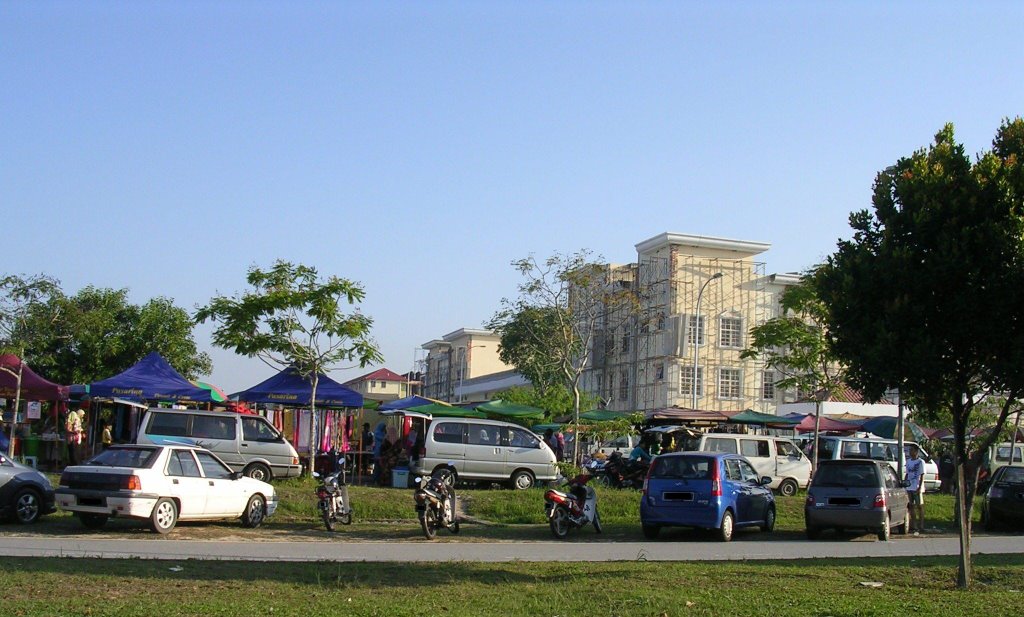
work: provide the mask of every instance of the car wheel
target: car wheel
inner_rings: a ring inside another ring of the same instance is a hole
[[[766,513],[765,517],[765,521],[761,527],[762,531],[767,532],[773,532],[776,521],[776,512],[774,507],[769,507]]]
[[[266,511],[266,499],[260,494],[254,494],[249,499],[241,519],[243,526],[250,528],[255,528],[260,526],[265,519]]]
[[[178,510],[174,501],[166,498],[162,498],[157,501],[150,518],[150,528],[155,532],[161,534],[167,534],[173,529],[177,521]]]
[[[642,531],[645,538],[651,540],[657,539],[659,535],[660,531],[660,527],[656,525],[652,525],[642,524]]]
[[[822,530],[821,528],[814,526],[808,525],[806,528],[806,535],[809,540],[816,540],[821,537]]]
[[[41,512],[41,507],[39,494],[34,489],[28,488],[23,488],[15,494],[13,501],[13,507],[14,517],[17,522],[21,524],[30,524],[37,521]]]
[[[888,513],[887,513],[880,528],[878,529],[877,536],[880,541],[889,541],[891,534],[891,527]]]
[[[796,481],[792,479],[785,479],[780,485],[778,490],[781,496],[790,497],[795,496],[799,488]]]
[[[270,482],[271,478],[271,472],[268,466],[261,463],[255,463],[246,467],[243,471],[244,475],[253,479],[265,482]]]
[[[734,532],[734,517],[731,510],[727,510],[723,515],[718,533],[719,539],[723,542],[728,542],[732,540]]]
[[[512,487],[517,490],[524,490],[533,487],[534,483],[534,477],[531,472],[524,470],[518,470],[512,475],[511,480]]]
[[[568,536],[569,530],[569,515],[568,510],[564,507],[559,506],[555,508],[549,523],[550,528],[555,538],[560,539],[564,539]]]
[[[896,531],[901,535],[905,535],[909,533],[910,527],[910,519],[909,508],[905,513],[903,520]]]
[[[106,524],[109,516],[105,515],[86,513],[82,513],[77,515],[82,523],[87,529],[97,530],[103,528]]]

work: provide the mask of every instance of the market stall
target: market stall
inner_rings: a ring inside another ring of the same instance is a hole
[[[10,401],[11,412],[4,412],[5,431],[0,439],[0,448],[5,453],[10,451],[10,440],[13,430],[15,455],[37,466],[43,464],[57,466],[62,459],[63,443],[58,427],[60,414],[64,411],[70,388],[49,381],[37,374],[15,354],[0,355],[0,397]]]

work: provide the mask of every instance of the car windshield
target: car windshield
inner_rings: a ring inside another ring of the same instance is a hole
[[[651,473],[652,478],[706,479],[710,477],[710,471],[713,459],[706,457],[678,456],[663,456],[656,458]]]
[[[1005,467],[1002,474],[997,482],[1001,482],[1017,484],[1024,483],[1024,467]]]
[[[93,465],[117,467],[146,468],[151,467],[156,458],[158,450],[154,448],[136,447],[117,447],[105,450],[87,462],[88,465]]]
[[[842,487],[880,487],[880,482],[875,465],[822,465],[814,475],[814,486]]]

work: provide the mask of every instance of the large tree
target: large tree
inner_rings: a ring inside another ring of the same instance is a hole
[[[519,373],[528,380],[542,398],[552,388],[565,390],[562,367],[558,358],[549,353],[551,344],[560,341],[560,329],[565,321],[565,317],[559,314],[562,308],[547,306],[527,306],[507,313],[501,312],[487,326],[501,333],[501,339],[498,350],[500,359],[507,365],[514,366]]]
[[[93,382],[118,373],[128,368],[148,353],[156,350],[185,377],[194,378],[211,372],[212,364],[208,355],[198,351],[193,334],[194,325],[188,312],[174,305],[172,300],[162,297],[154,298],[139,306],[128,302],[128,290],[87,286],[73,296],[66,296],[57,289],[50,292],[45,300],[32,304],[23,323],[12,333],[12,341],[25,347],[26,361],[50,380],[65,384]]]
[[[310,465],[306,472],[312,473],[312,458],[315,453],[318,436],[315,402],[320,375],[336,367],[339,362],[357,362],[359,366],[382,362],[383,358],[370,334],[373,320],[356,309],[349,313],[344,310],[345,305],[353,306],[364,299],[365,293],[361,285],[333,275],[321,281],[316,268],[279,260],[268,270],[251,267],[246,278],[251,290],[233,297],[216,296],[205,306],[198,309],[194,319],[200,323],[209,320],[218,324],[213,333],[213,344],[249,357],[256,357],[271,366],[280,369],[291,366],[309,381],[311,390],[310,408],[312,425],[309,434]]]
[[[1002,123],[991,149],[972,161],[955,139],[951,124],[936,134],[934,144],[903,159],[878,174],[874,187],[872,210],[855,211],[850,218],[854,238],[839,242],[838,249],[818,272],[816,288],[828,311],[828,332],[833,350],[847,366],[849,382],[875,401],[891,388],[898,388],[902,396],[913,401],[919,419],[949,411],[953,422],[961,550],[957,585],[966,588],[971,581],[970,530],[973,489],[982,455],[993,442],[1024,391],[1024,238],[1024,123],[1020,118]],[[967,441],[973,415],[987,399],[997,397],[1002,401],[989,437]]]
[[[844,383],[844,368],[831,349],[825,329],[827,309],[818,296],[815,285],[815,272],[806,273],[799,283],[785,290],[780,299],[781,314],[751,329],[752,345],[741,354],[741,358],[761,358],[769,369],[779,372],[780,378],[774,383],[781,389],[793,388],[812,394],[815,402],[815,420],[814,443],[817,444],[820,431],[821,403],[837,391]],[[818,462],[818,448],[815,446],[812,465],[816,470]]]
[[[588,367],[595,342],[601,333],[615,329],[611,322],[625,322],[635,314],[637,302],[632,290],[616,283],[610,266],[592,257],[590,251],[582,250],[572,254],[556,253],[541,262],[532,255],[511,263],[525,280],[518,286],[519,296],[516,300],[502,299],[502,307],[488,325],[502,335],[503,350],[508,335],[510,345],[526,351],[516,355],[529,359],[523,370],[530,371],[541,365],[544,375],[557,375],[561,385],[571,392],[573,424],[578,427],[582,394],[580,383],[584,372]],[[579,440],[574,441],[574,460],[578,460]]]

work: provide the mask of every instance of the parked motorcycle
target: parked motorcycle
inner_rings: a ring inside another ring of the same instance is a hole
[[[314,472],[313,476],[321,480],[315,491],[319,501],[318,506],[327,531],[334,531],[337,522],[345,525],[352,524],[352,510],[350,504],[347,487],[345,465],[345,460],[342,456],[339,460],[340,469],[330,474],[322,477]]]
[[[647,473],[648,465],[638,461],[630,461],[617,451],[610,455],[603,468],[603,472],[607,479],[607,485],[616,488],[641,488]]]
[[[554,536],[559,539],[565,539],[570,530],[582,527],[589,523],[593,525],[596,532],[600,534],[602,530],[597,505],[596,491],[587,484],[592,476],[586,475],[579,475],[568,482],[568,488],[565,492],[553,489],[547,490],[544,495],[546,512],[551,530]]]
[[[422,476],[415,478],[417,486],[414,496],[415,505],[424,535],[428,539],[435,539],[437,529],[445,528],[454,534],[458,534],[460,529],[457,510],[457,498],[455,488],[445,481],[450,477],[450,472],[442,470],[431,476]]]

